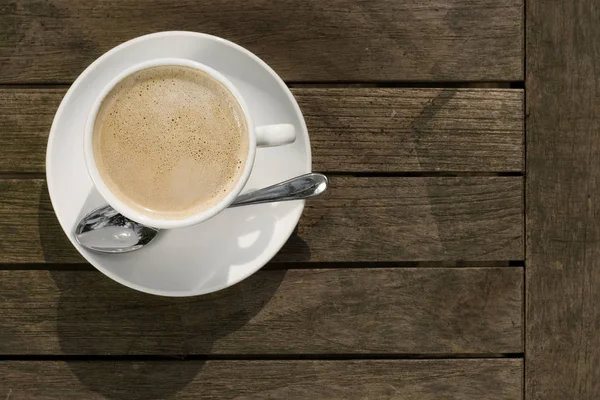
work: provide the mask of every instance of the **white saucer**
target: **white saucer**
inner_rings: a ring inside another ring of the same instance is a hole
[[[61,226],[73,244],[87,261],[109,277],[129,287],[148,293],[169,296],[188,296],[208,293],[228,287],[246,278],[261,268],[280,250],[295,228],[304,207],[304,201],[285,202],[228,209],[206,222],[192,227],[161,232],[151,245],[136,252],[119,255],[104,255],[85,250],[74,241],[73,232],[80,218],[94,208],[105,203],[94,188],[86,170],[83,155],[83,130],[88,111],[99,92],[116,74],[130,66],[149,59],[167,57],[185,58],[199,61],[221,72],[233,82],[246,100],[256,124],[292,123],[296,128],[298,137],[293,145],[257,149],[256,162],[245,191],[270,185],[312,171],[309,139],[305,123],[300,110],[290,91],[276,73],[259,58],[243,48],[223,39],[204,34],[188,32],[163,32],[140,37],[122,44],[106,53],[89,66],[76,80],[63,99],[54,119],[49,138],[46,160],[46,171],[50,198]]]

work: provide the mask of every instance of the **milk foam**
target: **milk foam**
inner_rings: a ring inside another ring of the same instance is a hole
[[[103,101],[95,122],[93,140],[94,156],[101,176],[111,191],[122,201],[137,211],[154,218],[167,219],[182,219],[207,209],[221,201],[233,188],[241,176],[248,154],[248,129],[242,108],[232,93],[222,84],[203,71],[183,66],[158,66],[139,71],[120,82]]]

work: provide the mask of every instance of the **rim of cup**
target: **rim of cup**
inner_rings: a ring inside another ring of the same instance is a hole
[[[256,150],[256,138],[255,127],[248,108],[243,98],[237,89],[224,75],[207,65],[191,60],[179,58],[159,58],[136,64],[126,69],[113,78],[102,90],[95,100],[87,118],[84,133],[84,156],[86,167],[96,189],[109,205],[126,217],[141,224],[161,229],[170,229],[186,227],[205,221],[227,208],[241,192],[249,177],[253,167]],[[155,218],[141,213],[130,207],[118,198],[106,185],[98,170],[93,150],[93,142],[94,126],[98,112],[105,98],[115,86],[127,77],[139,71],[158,66],[182,66],[198,69],[208,74],[213,78],[223,84],[233,95],[242,109],[247,126],[248,142],[248,152],[243,171],[234,187],[221,201],[207,209],[182,219],[175,219]]]

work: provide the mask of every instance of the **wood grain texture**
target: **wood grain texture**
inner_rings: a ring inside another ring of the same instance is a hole
[[[313,154],[313,166],[314,170],[364,172],[497,171],[523,171],[524,132],[523,113],[523,92],[519,90],[471,89],[380,89],[373,88],[330,89],[292,89],[304,114],[311,137],[311,147]]]
[[[600,143],[600,71],[598,65],[600,58],[600,12],[596,0],[576,0],[564,2],[528,1],[527,8],[527,164],[527,338],[526,361],[526,398],[533,400],[579,399],[586,400],[598,399],[600,392]]]
[[[55,113],[66,90],[60,89],[0,89],[0,172],[32,172],[45,173],[45,158],[49,132]]]
[[[428,178],[418,177],[396,178],[361,178],[332,176],[330,188],[325,195],[307,202],[303,215],[294,234],[275,258],[276,261],[292,262],[387,261],[429,261],[460,260],[477,261],[518,260],[523,258],[523,179],[519,177],[502,177]],[[32,179],[5,179],[0,181],[0,258],[1,263],[78,263],[83,261],[63,232],[54,214],[44,180]]]
[[[523,79],[523,0],[458,0],[436,1],[425,4],[419,0],[378,0],[374,1],[336,0],[325,2],[314,0],[300,2],[290,0],[240,2],[236,0],[178,1],[176,6],[166,0],[87,1],[81,0],[7,0],[0,5],[0,33],[2,40],[0,51],[0,82],[25,83],[56,82],[69,83],[92,61],[117,44],[143,34],[168,30],[185,30],[210,33],[233,41],[249,49],[271,65],[287,81],[356,81],[393,80],[442,81],[498,81]]]
[[[93,355],[124,355],[157,354],[181,356],[199,354],[434,354],[489,354],[522,352],[523,269],[519,267],[498,268],[380,268],[269,270],[260,272],[232,287],[210,295],[185,298],[166,298],[133,291],[112,281],[97,271],[0,270],[0,354]]]
[[[461,171],[517,172],[523,171],[524,130],[522,90],[469,89],[379,89],[375,88],[323,89],[293,88],[293,92],[305,116],[310,136],[314,170],[326,172],[346,171],[353,172],[406,172]],[[46,144],[53,116],[66,90],[60,89],[0,89],[0,172],[44,172]]]
[[[92,400],[107,399],[173,399],[182,400],[213,399],[340,399],[475,400],[517,400],[522,398],[522,360],[508,359],[487,359],[473,360],[459,360],[303,361],[227,361],[145,362],[87,362],[83,361],[55,362],[32,362],[6,361],[0,362],[0,396],[9,395],[9,400],[88,399]]]
[[[279,261],[401,261],[482,260],[518,260],[523,258],[523,182],[522,177],[487,177],[441,178],[414,177],[406,178],[358,178],[333,176],[327,194],[307,203],[295,235],[287,243],[275,259]]]

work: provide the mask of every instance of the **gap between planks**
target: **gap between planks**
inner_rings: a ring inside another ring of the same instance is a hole
[[[286,81],[286,85],[291,88],[358,88],[362,87],[369,88],[431,88],[435,89],[450,88],[471,88],[502,89],[524,89],[524,81],[518,81],[498,82],[494,81],[486,82],[453,82],[401,81],[378,82],[358,81],[339,82],[331,81],[327,82],[295,81]],[[21,83],[0,83],[0,89],[13,89],[17,90],[28,89],[67,89],[71,86],[72,82],[66,82],[62,83],[39,83],[35,84]]]
[[[463,269],[476,268],[474,269],[486,268],[519,267],[523,268],[525,263],[524,260],[498,260],[496,261],[426,261],[412,262],[408,261],[390,262],[320,262],[316,264],[311,262],[299,263],[287,263],[277,262],[269,263],[263,267],[263,270],[284,270],[307,269],[360,269],[367,268],[371,269],[408,268],[430,268],[447,269],[452,268]],[[0,263],[0,270],[21,270],[44,271],[95,271],[95,269],[90,263],[77,263],[73,264],[51,263],[47,264],[41,263],[25,263],[21,264],[7,263]]]
[[[325,173],[329,176],[362,177],[367,178],[396,177],[400,178],[405,177],[492,177],[496,176],[503,177],[517,177],[524,176],[524,172],[516,172],[512,171],[506,172],[479,172],[475,171],[469,172],[442,172],[438,171],[420,172],[361,172],[339,171],[334,172],[324,171],[314,171]],[[0,172],[0,180],[19,179],[46,179],[45,173],[31,172],[12,172]]]
[[[191,355],[183,356],[163,354],[159,355],[0,355],[0,361],[128,361],[203,361],[216,360],[239,361],[277,361],[282,360],[291,361],[312,360],[335,361],[364,360],[441,360],[464,359],[520,359],[524,358],[524,353],[452,353],[434,354],[402,353],[392,354],[388,353],[356,354],[273,354],[269,355],[261,354],[243,354],[239,355],[233,354],[221,355],[217,354],[205,355]]]

